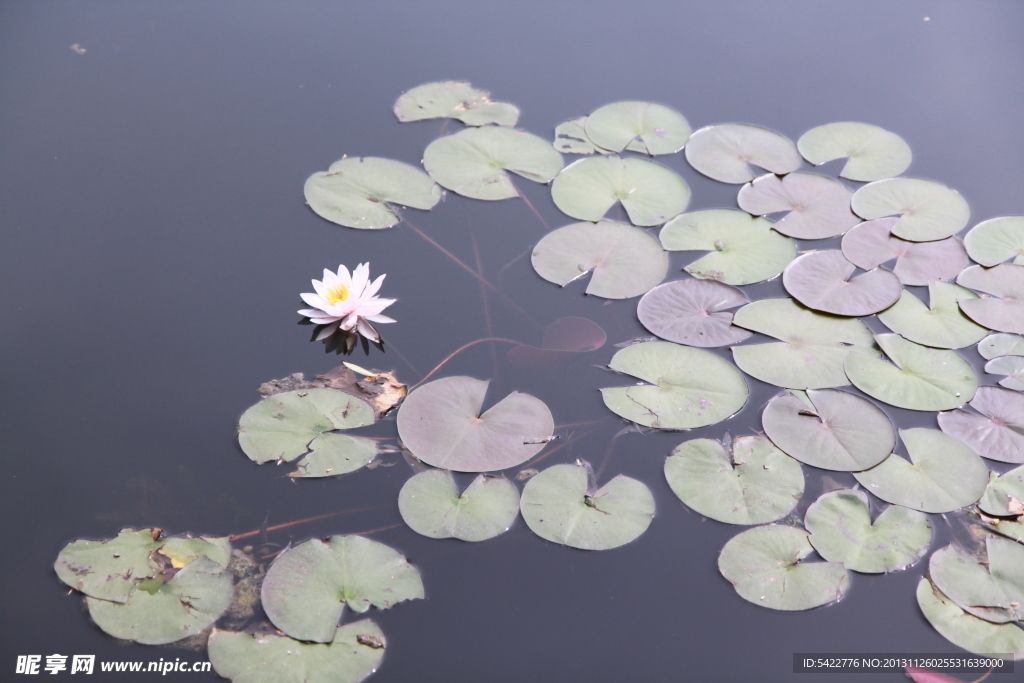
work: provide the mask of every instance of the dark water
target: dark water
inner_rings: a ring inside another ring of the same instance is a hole
[[[353,360],[414,381],[459,345],[490,334],[538,343],[542,330],[490,296],[488,331],[478,284],[406,227],[376,233],[329,225],[302,206],[302,182],[344,154],[383,156],[415,163],[442,123],[398,125],[389,110],[400,91],[433,79],[465,78],[522,107],[521,127],[548,138],[557,123],[618,99],[652,99],[679,108],[695,127],[732,120],[769,126],[795,139],[810,127],[837,120],[871,121],[904,135],[915,152],[909,175],[940,180],[964,194],[977,220],[1023,212],[1024,5],[993,2],[782,2],[661,3],[475,2],[274,3],[6,2],[0,5],[0,191],[4,457],[3,680],[12,680],[17,654],[96,654],[98,660],[202,659],[204,654],[117,644],[98,630],[50,569],[59,549],[74,537],[111,538],[121,526],[157,525],[172,533],[231,534],[339,510],[374,509],[271,534],[272,543],[387,527],[400,522],[394,500],[409,471],[404,462],[334,480],[292,483],[271,466],[256,467],[238,451],[233,428],[261,382],[299,371],[314,375],[336,364],[297,322],[298,295],[323,268],[369,260],[374,273],[388,272],[383,295],[397,297],[386,351]],[[613,552],[586,553],[542,542],[519,521],[509,533],[481,545],[423,539],[403,526],[373,536],[403,551],[422,571],[428,598],[373,615],[388,636],[389,650],[374,681],[782,681],[815,679],[790,673],[792,652],[958,652],[920,618],[913,593],[923,566],[885,577],[856,576],[847,598],[831,607],[793,615],[764,610],[741,600],[715,570],[717,552],[740,529],[701,519],[674,499],[660,472],[665,455],[684,438],[750,433],[774,388],[755,382],[746,408],[729,422],[687,434],[630,434],[611,440],[622,424],[611,417],[543,463],[582,458],[648,483],[660,507],[651,529],[636,542]],[[481,345],[457,357],[444,372],[493,379],[492,400],[515,388],[546,400],[560,425],[608,417],[595,388],[618,382],[603,371],[611,346],[557,371],[520,371],[505,363],[504,348]],[[521,201],[483,204],[451,196],[431,213],[409,212],[411,222],[473,264],[472,234],[488,277],[536,242],[545,230]],[[582,296],[582,282],[562,290],[536,277],[525,258],[503,272],[504,291],[542,325],[569,314],[589,317],[607,329],[611,344],[645,333],[635,319],[635,301],[610,302]],[[733,206],[736,188],[700,178],[678,157],[658,160],[680,170],[693,189],[692,209]],[[553,227],[564,224],[544,187],[518,182]],[[898,681],[901,675],[848,675],[842,681]],[[215,680],[215,675],[183,674],[166,680]],[[820,493],[819,474],[810,474],[807,495]],[[782,291],[772,282],[756,295]]]

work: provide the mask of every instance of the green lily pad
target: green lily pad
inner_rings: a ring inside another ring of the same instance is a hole
[[[1015,660],[1024,659],[1024,630],[1010,624],[994,624],[967,613],[954,602],[941,593],[927,578],[922,578],[918,585],[916,595],[918,603],[926,619],[940,634],[955,645],[976,654],[990,654],[1009,655]]]
[[[470,83],[462,81],[445,81],[423,84],[403,93],[394,104],[394,111],[400,122],[407,122],[440,118],[454,118],[469,126],[478,126],[493,124],[510,127],[515,126],[519,117],[519,110],[514,104],[491,101],[489,92],[472,87]]]
[[[585,125],[587,136],[597,146],[615,152],[632,149],[631,143],[638,143],[639,151],[652,155],[670,154],[679,151],[689,141],[691,129],[685,118],[676,110],[658,103],[629,101],[614,103],[600,107],[586,118]]]
[[[316,477],[340,475],[359,469],[371,462],[378,452],[377,442],[371,439],[334,433],[337,429],[348,429],[372,424],[376,417],[373,407],[361,399],[341,391],[327,388],[315,388],[285,392],[269,396],[248,409],[240,419],[238,429],[239,444],[248,457],[259,464],[270,462],[291,462],[302,457],[292,477]]]
[[[986,295],[976,299],[963,300],[959,303],[965,314],[979,324],[996,331],[1019,334],[1024,333],[1024,265],[1001,264],[987,269],[980,266],[972,266],[961,272],[957,279],[958,284]]]
[[[428,470],[411,477],[400,490],[398,505],[403,519],[416,533],[433,538],[453,538],[474,542],[490,539],[506,531],[514,521],[519,511],[519,493],[515,486],[505,479],[480,474],[460,496],[451,472],[444,470]]]
[[[774,223],[773,228],[784,235],[800,239],[819,239],[836,236],[845,232],[860,222],[850,209],[851,190],[837,180],[816,174],[796,172],[780,177],[770,173],[762,176],[741,188],[737,200],[740,208],[754,215],[760,216],[783,211],[790,212]]]
[[[865,219],[870,220],[897,215],[899,219],[891,230],[896,237],[915,242],[934,241],[952,236],[966,226],[970,216],[969,206],[959,193],[937,182],[903,177],[875,181],[861,188],[852,196],[851,205],[854,212]]]
[[[986,557],[980,563],[956,546],[949,545],[935,552],[930,559],[929,576],[936,587],[963,610],[977,617],[996,623],[1005,623],[1024,619],[1024,545],[989,535],[986,539]]]
[[[513,392],[483,413],[482,409],[489,382],[464,376],[455,376],[429,382],[412,391],[400,407],[397,419],[398,433],[404,444],[416,457],[432,466],[456,471],[477,472],[502,470],[523,463],[544,448],[546,437],[553,435],[554,423],[550,411],[541,400],[521,392]]]
[[[971,258],[984,266],[994,266],[1013,258],[1013,264],[1024,265],[1024,216],[1007,216],[986,220],[973,227],[964,237],[964,243]]]
[[[985,372],[992,374],[1005,375],[1006,377],[999,381],[999,385],[1009,389],[1020,391],[1024,391],[1024,357],[1020,356],[1001,356],[988,361],[985,366]]]
[[[710,439],[696,439],[684,442],[675,448],[665,462],[664,471],[670,487],[682,502],[700,514],[725,523],[747,525],[768,523],[784,517],[797,506],[804,490],[804,478],[801,466],[763,437],[745,436],[726,444]]]
[[[562,123],[555,127],[555,138],[553,144],[554,148],[561,153],[588,155],[596,153],[611,153],[594,144],[587,135],[585,128],[587,117],[578,117]]]
[[[539,241],[532,254],[532,264],[537,273],[546,280],[563,286],[593,271],[586,293],[610,299],[629,298],[643,294],[661,282],[668,271],[669,258],[657,239],[647,232],[626,224],[603,220],[596,223],[576,223],[551,231]]]
[[[758,300],[738,310],[734,316],[733,324],[783,341],[732,347],[733,356],[740,369],[758,379],[777,386],[800,389],[837,387],[850,384],[842,365],[850,354],[877,354],[870,330],[859,320],[818,313],[806,308],[789,298]]]
[[[809,389],[806,394],[806,403],[800,396],[788,393],[770,400],[762,415],[762,422],[765,433],[778,447],[797,460],[819,468],[837,471],[857,471],[873,467],[888,457],[895,445],[895,435],[891,422],[883,411],[866,399],[847,392],[831,389]]]
[[[1018,517],[1024,514],[1024,465],[997,476],[994,472],[990,474],[990,480],[982,497],[978,503],[978,507],[988,515],[999,517]]]
[[[890,503],[930,513],[945,513],[973,504],[979,500],[988,483],[988,470],[984,463],[971,449],[952,437],[937,430],[922,428],[900,430],[900,437],[906,446],[911,462],[895,454],[869,470],[854,473],[855,478],[873,494]]]
[[[907,291],[903,291],[898,302],[888,309],[878,314],[878,318],[890,329],[909,340],[922,345],[946,349],[962,348],[976,344],[988,334],[988,330],[972,321],[961,311],[958,300],[978,297],[972,291],[954,284],[934,281],[929,283],[929,294],[930,306],[926,306],[918,297]]]
[[[896,334],[878,334],[874,339],[893,363],[861,354],[852,354],[846,359],[845,367],[848,377],[857,388],[876,399],[897,407],[925,411],[951,410],[972,399],[978,386],[977,378],[972,367],[954,351],[931,349],[909,341]]]
[[[683,214],[667,222],[660,232],[660,239],[665,249],[672,251],[687,250],[708,251],[709,253],[686,266],[685,270],[695,277],[720,281],[726,284],[738,286],[764,281],[780,275],[787,264],[796,257],[796,245],[794,241],[771,229],[772,223],[765,218],[749,216],[746,212],[728,209],[716,209]]]
[[[103,631],[117,638],[153,645],[168,644],[200,632],[215,622],[228,609],[232,594],[232,575],[224,566],[205,556],[201,556],[180,569],[165,582],[161,576],[138,582],[138,588],[126,602],[122,603],[87,597],[88,610],[94,621]]]
[[[737,288],[716,281],[691,279],[674,281],[657,286],[642,297],[638,305],[637,314],[640,321],[648,330],[667,341],[699,347],[718,347],[740,342],[751,336],[750,332],[731,324],[733,315],[728,309],[749,303],[745,294]]]
[[[794,143],[786,137],[769,129],[746,124],[720,124],[704,127],[694,133],[685,149],[685,155],[690,165],[699,172],[721,182],[737,184],[749,182],[755,177],[750,165],[754,165],[775,174],[785,175],[801,167],[802,161]]]
[[[383,633],[373,621],[366,619],[339,627],[329,643],[304,643],[285,636],[270,634],[253,635],[215,629],[209,639],[209,658],[217,674],[238,683],[358,683],[376,671],[384,654],[386,643]]]
[[[1000,519],[988,520],[989,523],[985,525],[985,528],[1024,545],[1024,521],[1020,521],[1021,517],[1012,520],[1008,519]]]
[[[123,528],[115,539],[103,541],[79,539],[65,546],[58,555],[54,568],[59,578],[74,589],[94,598],[121,603],[127,602],[138,589],[139,582],[154,578],[168,565],[179,569],[202,555],[226,568],[230,558],[230,546],[227,537],[169,538],[161,537],[159,529],[140,529]]]
[[[607,407],[618,415],[641,425],[663,429],[690,429],[719,422],[737,413],[747,400],[748,388],[742,374],[722,358],[710,352],[667,342],[654,341],[631,345],[618,351],[609,364],[609,369],[635,377],[651,384],[601,389],[602,397]]]
[[[535,182],[548,183],[562,170],[563,161],[561,156],[547,141],[528,133],[510,128],[489,126],[468,129],[435,140],[424,150],[423,163],[431,178],[444,187],[463,196],[484,200],[500,200],[518,196],[518,192],[507,171]]]
[[[333,536],[327,539],[310,539],[292,547],[278,556],[267,572],[262,587],[262,604],[267,615],[278,629],[295,639],[326,643],[334,639],[342,609],[347,604],[355,613],[364,613],[372,606],[385,609],[403,601],[425,597],[419,573],[400,553],[381,543],[359,536]]]
[[[986,359],[991,359],[1002,356],[1024,356],[1024,337],[1018,335],[1003,333],[990,334],[978,344],[978,350],[981,356]]]
[[[886,573],[903,569],[913,564],[926,553],[932,539],[932,528],[927,515],[918,511],[896,505],[887,507],[872,524],[868,497],[864,492],[855,490],[838,490],[825,493],[807,509],[804,523],[810,534],[810,542],[824,559],[843,563],[847,569],[863,573]]]
[[[362,229],[381,229],[390,227],[400,222],[401,218],[391,205],[400,205],[428,211],[440,200],[441,190],[423,171],[407,164],[388,159],[369,157],[352,157],[342,159],[332,164],[326,172],[317,172],[307,179],[304,188],[305,201],[316,214],[332,222],[347,227]]]
[[[840,250],[825,250],[806,253],[798,257],[787,266],[783,274],[783,283],[788,293],[807,307],[832,314],[847,316],[865,316],[884,310],[895,303],[903,290],[900,280],[891,272],[877,268],[853,277],[856,267],[846,259]]]
[[[970,413],[962,409],[939,413],[938,422],[942,431],[958,439],[983,457],[1003,462],[1024,463],[1024,394],[1008,389],[993,387],[979,387],[970,404],[979,414]]]
[[[640,226],[660,225],[684,211],[689,202],[690,192],[684,180],[671,169],[644,159],[613,156],[602,156],[581,159],[569,165],[559,173],[552,184],[552,198],[558,208],[571,217],[587,221],[599,221],[618,201],[622,204],[632,224]]]
[[[553,466],[532,477],[524,487],[520,504],[523,517],[530,529],[546,540],[584,550],[607,550],[630,543],[646,531],[655,513],[654,497],[646,486],[637,480],[621,475],[615,477],[601,488],[597,488],[589,464],[581,463],[576,465],[564,464]]]
[[[838,122],[819,126],[808,131],[798,141],[797,146],[805,159],[816,166],[840,158],[849,158],[839,175],[854,181],[868,182],[898,176],[910,166],[912,155],[909,145],[899,136],[875,125],[857,122]]]
[[[923,286],[934,280],[944,281],[953,280],[968,263],[967,253],[962,242],[955,237],[929,242],[913,242],[893,236],[890,232],[899,220],[893,216],[859,223],[842,237],[842,254],[851,262],[862,269],[869,270],[895,258],[893,272],[904,285]]]
[[[849,573],[840,562],[799,562],[814,551],[805,530],[794,527],[774,524],[747,530],[732,538],[721,551],[718,562],[719,571],[731,583],[741,597],[755,604],[772,609],[792,611],[805,610],[835,602],[842,598],[850,584]]]

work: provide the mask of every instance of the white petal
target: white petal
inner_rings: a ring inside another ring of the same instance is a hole
[[[358,321],[358,331],[361,335],[370,340],[376,342],[380,341],[379,333],[364,319],[360,318]]]
[[[381,313],[386,308],[397,301],[394,299],[388,299],[376,298],[363,304],[359,309],[360,314],[365,316],[370,315],[375,315]]]
[[[336,316],[319,316],[317,317],[311,317],[310,319],[313,323],[318,324],[332,324],[340,320],[340,318]]]
[[[324,311],[318,309],[312,308],[314,309],[302,309],[298,310],[298,313],[303,316],[312,318],[313,317],[321,317],[325,315]]]
[[[370,315],[365,317],[366,320],[376,323],[393,323],[397,322],[396,320],[387,316],[381,315]]]
[[[369,273],[368,264],[361,264],[354,270],[352,278],[351,295],[354,299],[362,299],[368,279]]]
[[[341,284],[345,285],[346,288],[351,288],[352,283],[352,279],[350,274],[346,266],[340,264],[338,270],[337,277]]]
[[[368,286],[364,292],[365,296],[371,297],[376,294],[387,274],[382,274]]]
[[[314,308],[325,310],[329,309],[330,306],[320,295],[312,293],[303,293],[299,295],[307,304]]]
[[[338,329],[339,322],[329,325],[322,330],[316,337],[315,341],[320,341],[330,336],[335,333]]]
[[[354,313],[347,315],[341,322],[340,325],[342,330],[348,331],[353,329],[356,325],[359,319],[358,315]]]

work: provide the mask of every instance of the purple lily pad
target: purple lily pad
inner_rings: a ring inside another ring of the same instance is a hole
[[[983,457],[1003,462],[1024,464],[1024,394],[1013,390],[995,387],[980,387],[969,405],[982,414],[978,415],[959,409],[939,413],[938,422],[942,431],[958,439]]]
[[[839,315],[850,316],[870,315],[889,307],[899,299],[902,292],[902,286],[898,278],[891,272],[877,268],[851,278],[856,268],[839,250],[826,250],[807,253],[791,262],[782,275],[784,287],[795,298],[809,308]]]
[[[983,294],[979,299],[959,300],[960,307],[966,315],[979,324],[993,330],[1019,334],[1024,333],[1024,265],[1001,264],[991,268],[973,266],[964,270],[957,279],[956,283]]]
[[[509,350],[507,355],[512,364],[522,368],[547,369],[563,364],[583,353],[601,348],[607,340],[606,332],[594,322],[586,318],[572,316],[556,320],[545,329],[540,347],[525,345],[518,346]]]
[[[891,231],[899,219],[895,217],[888,217],[860,223],[845,234],[842,241],[842,251],[844,256],[855,265],[866,270],[875,268],[885,262],[895,258],[896,263],[892,270],[904,285],[925,286],[930,281],[949,281],[956,277],[968,264],[968,257],[963,244],[959,239],[952,237],[932,242],[912,242],[893,236]]]
[[[843,233],[861,221],[850,209],[851,190],[838,181],[821,175],[797,172],[789,174],[781,178],[773,174],[763,175],[741,188],[738,195],[738,205],[750,214],[761,216],[782,211],[790,212],[774,223],[772,227],[781,234],[800,239],[818,239],[832,237]]]
[[[717,281],[689,279],[674,281],[657,286],[642,297],[638,305],[637,313],[640,321],[648,330],[665,340],[697,347],[719,347],[738,343],[750,337],[753,333],[732,325],[733,313],[725,310],[747,304],[749,300],[743,292],[737,288]]]

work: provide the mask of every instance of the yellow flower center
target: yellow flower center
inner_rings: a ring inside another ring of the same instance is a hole
[[[349,288],[340,283],[328,289],[326,300],[330,304],[334,305],[346,301],[349,297]]]

